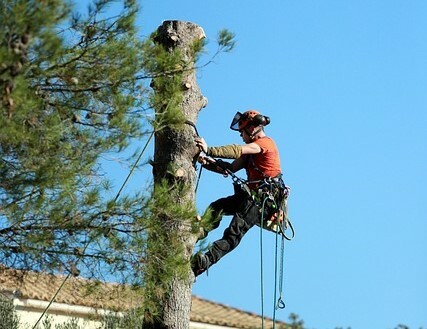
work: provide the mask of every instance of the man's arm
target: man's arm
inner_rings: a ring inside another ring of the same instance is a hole
[[[241,169],[245,168],[246,156],[242,156],[235,160],[231,163],[218,159],[216,160],[208,156],[200,156],[198,160],[207,170],[226,175],[230,172],[234,173]]]
[[[246,156],[242,156],[232,162],[231,164],[231,168],[230,170],[234,173],[244,168],[245,168],[246,162]]]
[[[250,143],[248,144],[240,146],[242,147],[242,154],[257,154],[262,152],[261,148],[258,144],[254,143]]]
[[[209,156],[223,158],[236,159],[240,158],[243,154],[254,154],[261,153],[261,147],[255,143],[251,143],[243,145],[234,144],[216,147],[209,147],[203,138],[196,138],[195,142],[198,147]]]

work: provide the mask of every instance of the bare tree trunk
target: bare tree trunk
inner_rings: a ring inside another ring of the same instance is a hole
[[[176,129],[172,125],[157,132],[155,136],[155,146],[153,166],[154,180],[156,184],[166,181],[170,189],[170,202],[177,205],[195,204],[195,194],[196,174],[192,158],[198,153],[194,143],[195,129],[190,125],[185,125],[183,129]],[[188,329],[189,325],[192,293],[193,274],[187,265],[189,275],[173,274],[164,293],[160,293],[158,297],[158,315],[147,315],[143,326],[147,328]],[[165,21],[158,29],[154,40],[170,52],[179,49],[183,62],[183,68],[194,68],[195,61],[194,54],[194,43],[206,37],[201,27],[189,22],[175,21]],[[181,245],[182,259],[188,264],[197,238],[192,230],[191,224],[192,218],[177,218],[172,214],[165,212],[157,219],[165,233],[177,239]],[[182,77],[183,98],[178,106],[188,121],[195,123],[197,119],[199,111],[206,106],[207,101],[202,95],[196,83],[195,69],[184,69]],[[160,267],[156,270],[159,274],[163,272],[161,261],[154,265]],[[160,256],[151,254],[148,249],[148,258]],[[153,88],[156,93],[156,81],[153,81]],[[156,239],[156,236],[152,236],[148,239]]]

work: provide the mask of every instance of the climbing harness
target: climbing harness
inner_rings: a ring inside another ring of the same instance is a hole
[[[257,186],[256,190],[252,190],[252,196],[257,205],[262,209],[260,211],[264,212],[267,208],[268,212],[267,218],[257,226],[273,232],[277,232],[287,240],[291,240],[294,238],[295,234],[293,227],[287,215],[287,199],[290,193],[290,187],[284,183],[280,175],[274,178],[265,178],[265,179],[253,182],[248,182],[252,184],[256,182]],[[291,230],[291,236],[287,236],[285,232],[289,226]]]

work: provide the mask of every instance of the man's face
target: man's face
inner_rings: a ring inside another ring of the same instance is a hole
[[[240,132],[240,135],[245,143],[248,144],[252,142],[250,135],[253,131],[253,127],[246,127],[238,132]]]

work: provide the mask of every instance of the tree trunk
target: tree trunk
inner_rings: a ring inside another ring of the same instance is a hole
[[[188,275],[172,274],[172,278],[168,279],[165,290],[157,296],[158,314],[149,314],[145,317],[144,326],[152,328],[183,329],[189,328],[192,291],[192,285],[194,277],[188,265],[197,238],[192,229],[191,223],[196,218],[180,218],[166,211],[156,218],[168,238],[173,236],[181,246],[178,246]],[[155,186],[166,181],[169,188],[168,197],[171,204],[184,206],[190,204],[195,205],[195,195],[196,173],[193,160],[198,151],[194,144],[195,129],[189,123],[181,127],[169,126],[156,132],[153,168]],[[173,21],[165,21],[158,29],[154,41],[162,46],[169,52],[179,50],[183,63],[182,67],[192,69],[184,69],[182,73],[182,99],[178,107],[187,120],[192,123],[196,123],[199,111],[206,106],[207,100],[202,96],[199,88],[196,83],[194,49],[194,43],[203,39],[205,35],[201,27],[189,22]],[[164,271],[161,262],[156,262],[154,272],[150,279]],[[163,257],[148,249],[147,254],[149,259],[159,259]],[[165,285],[164,279],[157,278],[159,285]],[[152,84],[156,93],[156,78]],[[153,234],[149,239],[158,239]],[[167,254],[168,245],[164,247]],[[173,73],[169,76],[172,80]]]

